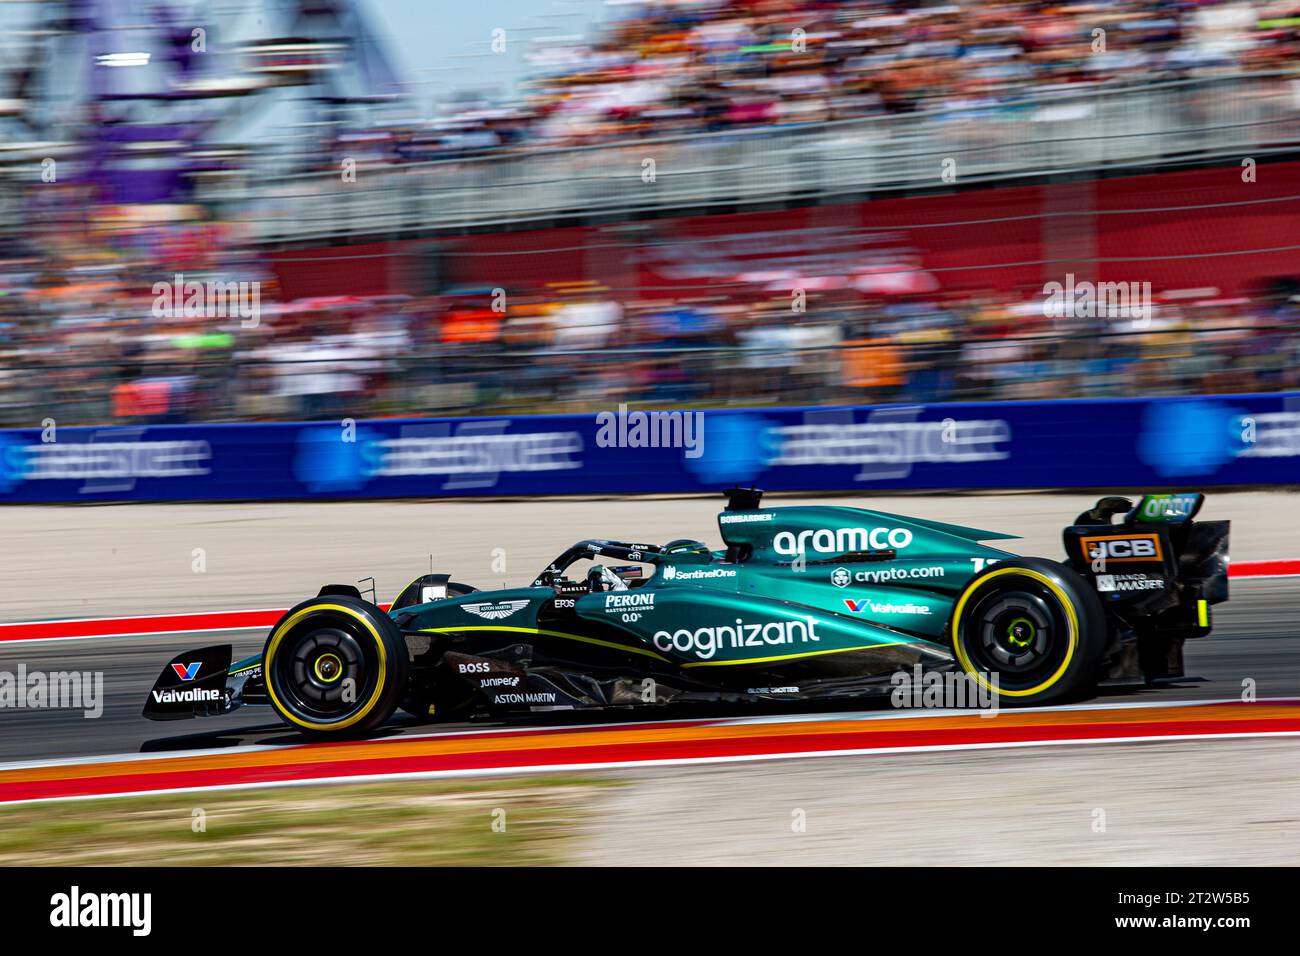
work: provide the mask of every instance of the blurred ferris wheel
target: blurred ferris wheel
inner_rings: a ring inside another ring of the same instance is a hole
[[[197,180],[246,166],[251,154],[275,154],[281,169],[320,159],[319,147],[342,128],[368,125],[400,105],[403,85],[358,0],[31,0],[0,0],[0,166],[31,169],[48,159],[69,162],[78,178],[95,185],[103,202],[165,202],[184,198]],[[293,139],[311,140],[315,149],[293,149]]]

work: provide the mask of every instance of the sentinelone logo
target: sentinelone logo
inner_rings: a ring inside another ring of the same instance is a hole
[[[710,569],[686,570],[673,565],[662,565],[661,570],[661,577],[667,580],[691,580],[721,578],[732,578],[738,576],[735,570],[718,568]]]
[[[82,893],[78,885],[73,885],[68,893],[56,893],[51,898],[50,925],[57,928],[73,928],[130,927],[134,936],[148,936],[151,931],[152,897],[150,893]]]

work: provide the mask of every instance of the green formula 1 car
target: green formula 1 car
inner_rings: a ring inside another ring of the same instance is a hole
[[[1103,499],[1064,530],[1065,561],[1021,557],[980,543],[1014,536],[871,510],[820,506],[764,507],[757,489],[732,489],[718,523],[723,549],[689,539],[658,545],[592,539],[568,548],[526,587],[481,591],[435,573],[416,578],[385,611],[350,585],[330,585],[287,612],[271,630],[261,655],[232,663],[229,644],[181,654],[166,667],[146,701],[144,716],[159,719],[223,714],[243,705],[269,704],[283,720],[312,735],[365,734],[387,721],[399,707],[422,717],[565,708],[648,708],[676,702],[814,701],[859,698],[887,691],[899,671],[961,671],[1003,703],[1040,704],[1088,695],[1100,682],[1140,682],[1181,676],[1183,642],[1210,633],[1210,607],[1227,599],[1228,522],[1195,522],[1203,495],[1175,494]]]

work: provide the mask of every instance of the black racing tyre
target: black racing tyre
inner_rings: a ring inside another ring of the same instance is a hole
[[[1037,705],[1091,694],[1094,688],[1108,637],[1104,609],[1095,591],[1074,571],[1058,562],[1037,558],[1016,558],[993,564],[973,576],[955,602],[950,628],[951,643],[959,666],[986,690],[996,692],[1000,705]]]
[[[271,631],[263,652],[263,673],[271,706],[282,719],[308,735],[328,737],[364,735],[390,719],[408,683],[410,663],[405,639],[394,621],[374,605],[344,595],[328,595],[308,600],[289,610]]]
[[[421,603],[420,600],[421,590],[424,585],[431,582],[435,575],[422,575],[405,587],[394,600],[391,609],[396,610]],[[446,584],[446,597],[453,597],[463,596],[477,591],[477,588],[459,582],[449,581]]]

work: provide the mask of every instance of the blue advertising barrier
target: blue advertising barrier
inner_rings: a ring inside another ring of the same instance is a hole
[[[1177,398],[786,408],[667,413],[619,409],[600,414],[293,423],[0,430],[0,502],[255,500],[715,492],[737,482],[777,490],[867,491],[891,489],[1097,488],[1193,488],[1300,483],[1300,393]]]

